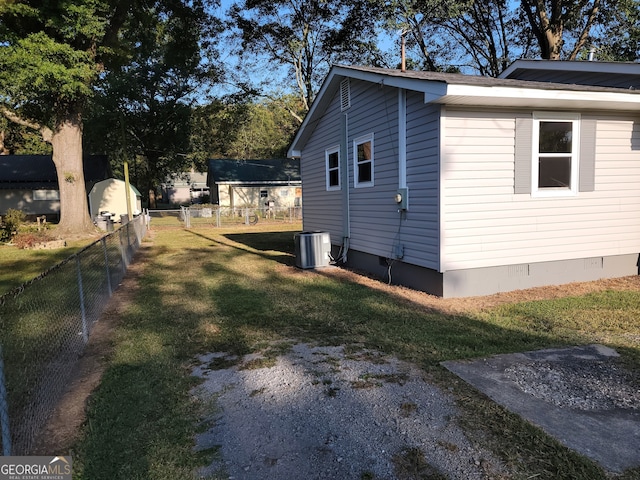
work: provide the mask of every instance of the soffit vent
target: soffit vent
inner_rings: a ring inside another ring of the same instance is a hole
[[[340,84],[341,108],[341,112],[349,108],[350,108],[350,85],[349,78],[345,78],[347,79],[342,80]]]

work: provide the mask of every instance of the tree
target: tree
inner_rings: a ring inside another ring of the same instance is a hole
[[[602,8],[603,19],[595,29],[592,46],[595,50],[597,59],[613,61],[637,61],[640,57],[640,0],[617,0],[617,8]]]
[[[192,147],[194,151],[200,152],[199,156],[204,159],[215,157],[242,159],[263,159],[284,157],[298,126],[297,121],[286,112],[293,111],[303,116],[301,101],[296,96],[290,95],[274,99],[264,99],[260,101],[230,102],[219,100],[197,109],[193,117],[194,125],[192,140]]]
[[[482,75],[497,76],[509,65],[519,42],[519,33],[515,27],[514,12],[506,0],[394,0],[386,3],[385,23],[389,30],[403,32],[408,38],[407,44],[422,60],[421,69],[450,71],[471,70]]]
[[[82,144],[84,120],[98,80],[109,73],[112,64],[125,70],[137,44],[130,21],[141,11],[153,18],[162,18],[169,12],[177,11],[188,12],[201,6],[203,0],[11,0],[0,3],[0,102],[3,115],[13,122],[37,130],[45,141],[51,144],[59,183],[61,210],[59,229],[62,233],[86,232],[93,228],[88,212],[82,166]],[[137,23],[139,36],[147,33],[145,23]]]
[[[109,25],[107,19],[114,13],[104,2],[84,1],[72,5],[67,2],[41,2],[34,0],[17,0],[0,4],[0,102],[2,114],[9,120],[39,132],[45,142],[51,144],[60,188],[61,215],[59,227],[62,232],[82,232],[93,228],[89,218],[82,166],[82,113],[91,95],[91,86],[101,70],[98,49],[101,40],[107,35]]]
[[[387,2],[383,12],[383,16],[386,27],[391,35],[399,34],[407,38],[407,48],[416,51],[421,60],[417,64],[419,69],[436,72],[439,68],[436,64],[436,46],[432,41],[430,30],[439,25],[442,18],[448,17],[453,11],[457,11],[459,2],[448,0],[444,1],[432,0],[392,0]],[[410,58],[409,63],[415,63]]]
[[[274,78],[268,78],[268,73],[280,67],[286,67],[295,80],[295,87],[306,112],[313,100],[321,82],[332,63],[359,59],[359,63],[375,62],[380,56],[374,41],[376,37],[374,4],[360,0],[244,0],[230,8],[230,28],[235,28],[242,45],[240,52],[244,59],[250,54],[264,57],[269,64],[264,71],[267,79],[275,83]]]
[[[521,6],[528,20],[530,28],[538,43],[540,50],[540,54],[543,59],[556,60],[562,59],[575,60],[580,52],[587,44],[591,30],[596,23],[602,4],[602,0],[521,0]],[[567,45],[566,41],[569,36],[573,37],[573,45]],[[615,1],[611,0],[608,8],[615,8]]]
[[[14,123],[7,120],[4,116],[0,116],[0,155],[46,154],[51,155],[51,146],[43,141],[40,135],[36,132],[26,127]]]
[[[131,180],[148,196],[152,207],[156,188],[170,174],[191,169],[192,158],[189,144],[193,106],[207,96],[208,87],[218,81],[220,70],[215,61],[212,40],[220,28],[201,3],[194,3],[189,6],[175,2],[165,2],[160,13],[150,10],[132,12],[129,19],[121,30],[120,36],[130,47],[127,57],[114,64],[97,83],[97,94],[87,122],[90,133],[87,137],[87,147],[95,151],[108,150],[115,154],[114,170],[121,170],[124,159],[129,162]]]
[[[514,27],[513,11],[508,7],[506,0],[475,0],[442,22],[442,27],[450,34],[458,48],[453,50],[463,53],[461,59],[468,59],[466,66],[471,67],[482,75],[497,77],[513,60],[513,55],[519,36]]]

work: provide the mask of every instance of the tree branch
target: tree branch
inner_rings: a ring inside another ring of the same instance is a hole
[[[600,6],[601,0],[594,0],[593,5],[589,13],[584,27],[577,40],[573,50],[569,56],[569,60],[575,60],[579,52],[584,46],[589,36],[589,33],[596,19]]]
[[[0,113],[6,118],[16,124],[29,128],[33,129],[37,131],[41,134],[44,141],[48,143],[51,143],[53,136],[53,131],[48,127],[39,124],[35,122],[31,122],[20,117],[14,112],[10,110],[5,107],[0,107]]]

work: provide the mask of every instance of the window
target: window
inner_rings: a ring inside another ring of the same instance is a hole
[[[536,196],[560,196],[573,195],[577,194],[578,172],[579,137],[579,115],[546,115],[534,115],[532,138],[532,194]]]
[[[58,190],[33,190],[32,195],[34,201],[45,201],[58,200],[60,199]]]
[[[326,190],[340,190],[340,162],[339,147],[334,147],[334,148],[326,150],[325,154],[326,164]]]
[[[361,187],[369,187],[374,185],[374,175],[373,134],[358,138],[354,142],[354,184],[356,188]]]

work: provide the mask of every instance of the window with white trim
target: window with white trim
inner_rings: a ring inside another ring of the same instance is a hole
[[[44,201],[59,200],[60,198],[59,194],[59,190],[32,190],[32,197],[34,201]]]
[[[326,171],[326,190],[339,190],[341,186],[340,183],[340,158],[339,147],[334,147],[325,151]]]
[[[546,114],[534,114],[532,134],[532,196],[567,196],[576,195],[578,190],[579,129],[580,121],[579,115],[554,114],[544,113]]]
[[[356,188],[363,187],[370,187],[374,185],[374,143],[373,134],[369,134],[354,140],[354,185]]]

